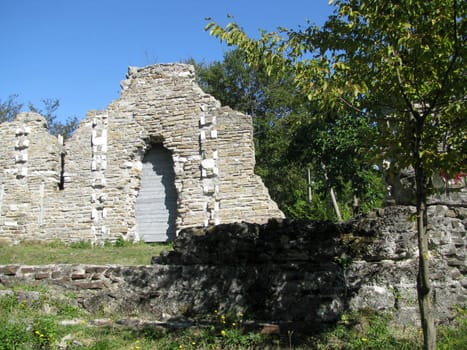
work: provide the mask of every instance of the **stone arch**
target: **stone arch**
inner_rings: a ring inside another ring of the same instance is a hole
[[[141,186],[136,201],[136,217],[138,234],[140,238],[146,242],[163,242],[173,240],[176,235],[177,201],[177,192],[175,186],[175,181],[174,166],[171,152],[164,147],[160,142],[156,144],[152,144],[143,157],[142,164]]]

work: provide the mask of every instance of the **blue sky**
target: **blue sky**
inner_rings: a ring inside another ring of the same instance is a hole
[[[231,15],[251,35],[258,35],[259,29],[272,30],[279,26],[295,28],[299,25],[305,25],[307,20],[320,25],[333,11],[327,0],[289,0],[285,1],[255,0],[105,0],[0,0],[0,100],[5,101],[9,95],[18,94],[17,102],[30,102],[40,106],[40,100],[46,98],[60,99],[60,107],[57,112],[61,120],[72,115],[83,119],[88,110],[103,109],[113,100],[119,97],[119,82],[124,79],[128,66],[144,66],[155,63],[179,62],[191,58],[200,61],[210,62],[221,59],[227,48],[203,30],[208,16],[221,25],[231,21],[226,15]]]

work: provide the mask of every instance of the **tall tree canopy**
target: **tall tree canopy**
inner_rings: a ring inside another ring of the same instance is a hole
[[[365,121],[347,118],[345,123],[337,119],[333,113],[322,114],[316,103],[303,96],[293,84],[293,74],[288,74],[280,77],[267,75],[263,66],[253,67],[246,64],[245,56],[240,50],[226,51],[223,62],[214,62],[207,64],[190,61],[196,68],[199,85],[208,93],[220,100],[222,104],[251,115],[253,120],[256,155],[256,173],[262,177],[273,198],[288,217],[296,217],[326,220],[335,219],[336,215],[330,203],[329,188],[335,188],[342,214],[346,219],[352,215],[353,195],[358,192],[362,210],[366,211],[381,203],[383,196],[381,174],[375,171],[364,157],[356,157],[353,151],[360,146],[365,134]],[[310,189],[313,198],[310,203],[308,196],[307,169],[309,169],[313,185]],[[327,180],[323,172],[322,165],[327,167]]]
[[[415,184],[419,249],[419,268],[417,287],[425,349],[436,349],[436,333],[432,311],[432,289],[429,279],[429,259],[426,202],[431,190],[429,178],[437,172],[455,173],[466,170],[467,133],[465,100],[467,75],[465,69],[466,2],[461,0],[394,1],[376,0],[330,0],[335,7],[334,13],[321,29],[310,24],[295,31],[279,27],[277,32],[263,33],[259,39],[251,39],[236,22],[223,27],[211,22],[205,29],[228,44],[238,46],[246,55],[249,63],[254,66],[263,65],[269,74],[278,75],[292,71],[295,84],[302,94],[313,100],[317,100],[324,109],[348,110],[369,120],[375,131],[369,134],[372,138],[368,150],[397,164],[399,168],[412,167],[415,173]]]

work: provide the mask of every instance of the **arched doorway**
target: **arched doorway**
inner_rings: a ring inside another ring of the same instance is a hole
[[[136,202],[136,215],[138,231],[140,238],[146,242],[163,242],[174,239],[176,235],[177,194],[174,182],[175,178],[172,158],[170,152],[160,144],[156,144],[146,153],[143,159],[141,186]]]

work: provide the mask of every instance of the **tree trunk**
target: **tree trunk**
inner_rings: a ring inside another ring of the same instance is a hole
[[[343,221],[342,216],[340,212],[337,200],[334,192],[333,187],[330,187],[330,191],[331,199],[333,204],[334,210],[335,210],[338,221],[341,222]]]
[[[332,186],[330,186],[330,194],[332,202],[338,221],[341,222],[343,221],[342,218],[336,198],[334,191]],[[326,167],[322,161],[321,164],[321,165],[326,183],[328,183],[328,177]]]
[[[423,332],[425,350],[436,350],[436,330],[432,307],[432,290],[429,273],[429,254],[427,228],[427,209],[426,204],[427,200],[426,185],[426,180],[421,162],[415,165],[416,191],[417,225],[417,229],[419,256],[419,269],[417,279],[417,287],[418,299],[420,311],[421,325]]]

